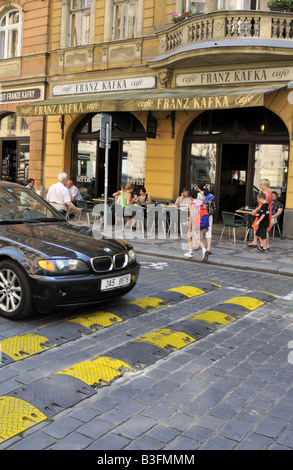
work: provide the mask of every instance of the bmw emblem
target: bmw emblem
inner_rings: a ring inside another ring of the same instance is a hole
[[[104,251],[108,253],[111,253],[113,251],[109,248],[104,248]]]

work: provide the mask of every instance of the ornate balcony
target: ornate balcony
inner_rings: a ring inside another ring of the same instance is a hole
[[[179,53],[183,53],[192,49],[200,49],[206,47],[210,48],[214,46],[221,47],[248,45],[253,46],[269,47],[292,48],[293,44],[293,13],[249,10],[245,11],[221,11],[198,15],[185,20],[166,30],[158,32],[159,40],[159,56],[154,60],[165,59]]]

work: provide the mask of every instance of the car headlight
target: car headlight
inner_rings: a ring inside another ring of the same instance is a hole
[[[131,248],[132,249],[129,249],[128,253],[128,257],[129,263],[130,263],[136,260],[136,255],[135,251]]]
[[[75,259],[60,259],[58,260],[42,260],[38,262],[40,267],[47,271],[54,272],[60,274],[68,274],[73,273],[80,274],[89,272],[89,268],[85,262],[81,260]]]

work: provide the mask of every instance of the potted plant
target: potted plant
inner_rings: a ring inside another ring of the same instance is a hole
[[[175,24],[197,15],[201,14],[203,12],[195,12],[187,11],[181,14],[173,13],[170,15],[172,19],[172,20]]]
[[[286,11],[293,12],[293,0],[285,0],[286,6]]]
[[[267,4],[271,11],[282,11],[286,10],[287,5],[286,4],[286,0],[269,0],[269,2]]]

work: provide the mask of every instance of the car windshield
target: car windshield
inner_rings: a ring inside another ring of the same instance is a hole
[[[0,188],[0,224],[7,223],[40,222],[39,221],[45,222],[56,221],[64,221],[64,217],[60,214],[39,196],[29,189],[18,187],[14,188]]]

